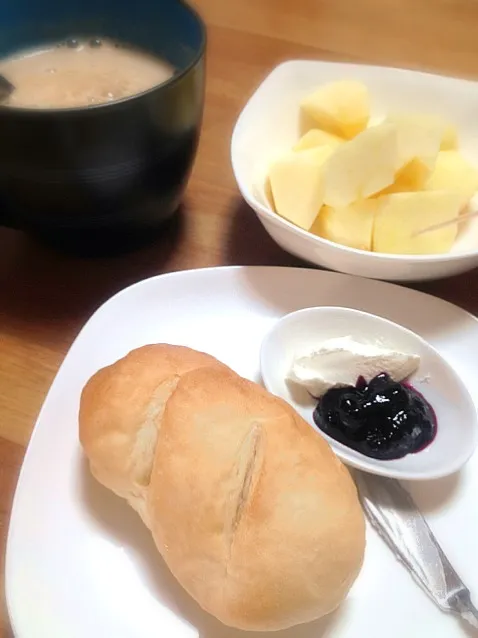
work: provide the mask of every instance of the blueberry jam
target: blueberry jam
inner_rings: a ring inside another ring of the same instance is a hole
[[[363,377],[359,378],[356,385],[330,389],[321,397],[313,414],[314,421],[321,430],[337,441],[369,457],[382,460],[397,459],[422,450],[432,442],[436,434],[437,426],[435,412],[431,406],[418,391],[408,384],[395,382],[384,372],[375,377],[367,384]]]

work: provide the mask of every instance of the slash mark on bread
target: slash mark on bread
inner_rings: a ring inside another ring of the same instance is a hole
[[[230,507],[229,511],[229,515],[226,519],[226,537],[228,540],[227,550],[229,559],[231,555],[235,536],[246,507],[253,490],[262,465],[263,449],[263,430],[261,425],[256,422],[240,445],[233,470],[233,487],[231,491],[229,502]],[[226,577],[227,571],[228,559],[226,566]]]
[[[180,379],[179,374],[169,378],[161,383],[156,389],[146,410],[145,418],[137,433],[131,458],[136,468],[137,484],[143,487],[148,487],[150,483],[158,435],[162,419],[167,402],[176,389]]]

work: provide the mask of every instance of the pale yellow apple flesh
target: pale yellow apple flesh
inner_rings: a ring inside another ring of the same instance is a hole
[[[335,148],[344,142],[344,139],[320,129],[311,129],[303,135],[293,148],[293,150],[298,151],[325,145]]]
[[[315,148],[299,152],[291,152],[283,157],[276,160],[270,168],[269,173],[271,192],[276,212],[281,216],[304,230],[309,230],[323,203],[324,186],[323,181],[323,166],[332,152],[332,148],[325,146]]]
[[[440,229],[424,233],[418,234],[422,229],[454,219],[458,216],[462,202],[462,197],[459,193],[450,191],[420,191],[411,193],[394,193],[377,199],[378,207],[374,223],[372,249],[376,252],[398,254],[439,254],[449,252],[455,240],[458,230],[457,222]]]
[[[372,239],[375,214],[379,206],[378,200],[363,200],[346,207],[337,209],[327,206],[323,206],[316,220],[312,226],[310,232],[324,238],[349,247],[368,251],[372,250]]]
[[[324,85],[305,97],[301,103],[301,107],[317,124],[319,128],[336,135],[348,138],[352,138],[366,128],[370,115],[370,99],[368,91],[364,84],[355,80],[343,80]]]
[[[300,104],[301,127],[308,120],[306,131],[289,152],[272,164],[265,185],[265,199],[278,214],[302,229],[339,244],[357,249],[395,254],[441,254],[450,251],[457,236],[458,225],[469,203],[478,190],[478,170],[458,150],[458,133],[456,127],[444,118],[435,114],[407,113],[390,114],[378,124],[370,122],[370,96],[364,84],[355,80],[342,80],[324,85],[303,98]]]
[[[463,196],[463,206],[465,206],[478,189],[478,170],[457,151],[451,150],[449,151],[443,151],[438,154],[437,160],[433,171],[425,186],[425,190],[450,190],[460,192]]]
[[[334,208],[342,208],[377,193],[393,183],[397,171],[401,165],[397,147],[397,137],[396,126],[389,124],[381,124],[370,128],[361,133],[355,138],[339,146],[331,156],[324,171],[324,182],[325,186],[324,203]]]

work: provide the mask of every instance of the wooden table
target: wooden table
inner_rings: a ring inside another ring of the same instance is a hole
[[[0,230],[0,557],[1,590],[0,617],[0,637],[5,638],[12,635],[3,601],[3,558],[12,499],[24,452],[43,399],[68,349],[84,322],[103,301],[120,289],[140,279],[173,270],[230,264],[303,265],[274,245],[237,192],[229,161],[229,140],[236,117],[252,91],[273,66],[289,58],[308,58],[353,60],[418,68],[467,77],[478,77],[478,3],[473,0],[195,0],[209,27],[207,103],[200,147],[181,219],[159,243],[126,257],[106,260],[83,261],[57,256],[19,233]],[[454,302],[478,314],[478,271],[452,279],[416,287]]]

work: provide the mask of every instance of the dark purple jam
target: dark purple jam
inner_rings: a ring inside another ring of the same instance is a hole
[[[400,459],[408,454],[421,451],[433,441],[437,430],[437,423],[434,410],[421,394],[408,384],[395,382],[385,372],[373,378],[368,384],[361,376],[356,385],[330,389],[321,397],[313,414],[316,425],[333,439],[369,457],[382,460]]]

